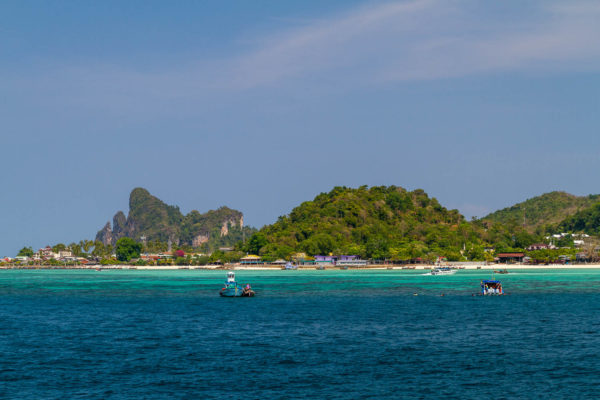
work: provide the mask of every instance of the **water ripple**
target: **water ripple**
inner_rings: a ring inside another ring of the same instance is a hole
[[[267,398],[271,399],[308,398],[349,399],[396,398],[598,398],[600,369],[596,354],[600,344],[600,275],[594,272],[509,274],[502,279],[511,295],[499,298],[471,297],[484,273],[463,271],[443,279],[408,273],[304,272],[250,273],[240,274],[243,280],[253,283],[261,295],[252,299],[221,299],[216,296],[222,274],[191,271],[172,273],[48,271],[1,271],[0,276],[0,398],[179,399]],[[319,285],[320,279],[329,284],[325,289]]]

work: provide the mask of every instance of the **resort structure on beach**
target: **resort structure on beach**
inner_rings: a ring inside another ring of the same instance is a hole
[[[497,249],[492,245],[480,246],[477,253],[464,245],[462,250],[444,256],[443,249],[437,248],[425,251],[417,246],[409,251],[400,251],[396,248],[380,252],[366,246],[352,246],[354,254],[340,250],[338,254],[331,252],[323,254],[325,246],[312,246],[322,254],[313,254],[288,247],[283,251],[270,250],[265,236],[259,233],[246,242],[240,242],[233,246],[220,246],[212,250],[208,249],[200,252],[202,248],[176,244],[156,242],[151,246],[144,235],[141,242],[128,237],[121,238],[112,246],[104,246],[101,242],[85,240],[67,245],[60,243],[52,247],[46,246],[34,252],[31,247],[24,247],[16,257],[0,258],[0,268],[106,268],[183,269],[200,268],[213,269],[218,268],[241,269],[375,269],[379,268],[394,269],[429,269],[433,267],[459,269],[484,269],[499,265],[510,268],[525,268],[533,266],[554,266],[561,267],[594,266],[600,262],[598,238],[583,234],[557,234],[546,237],[546,243],[541,236],[518,247],[511,247],[501,244]],[[558,242],[566,238],[567,242]]]
[[[367,260],[361,260],[357,255],[352,255],[328,256],[316,255],[314,257],[317,265],[322,266],[354,266],[356,267],[363,266],[363,267],[367,265]]]
[[[114,253],[107,258],[102,258],[90,255],[76,255],[68,248],[58,249],[47,246],[40,249],[32,255],[0,258],[0,267],[13,268],[135,268],[175,269],[196,268],[289,269],[292,265],[293,269],[358,268],[423,269],[443,265],[453,268],[491,268],[495,265],[506,267],[557,266],[574,267],[595,265],[598,260],[591,257],[597,251],[594,247],[592,251],[574,250],[560,254],[563,249],[551,249],[548,245],[540,243],[532,245],[522,251],[494,253],[493,247],[485,250],[495,256],[489,261],[450,261],[442,257],[431,260],[419,257],[404,260],[382,259],[363,259],[357,255],[318,255],[310,256],[305,253],[294,253],[288,258],[268,259],[255,254],[239,255],[231,251],[208,254],[202,253],[185,253],[181,250],[153,253],[142,253],[137,257],[122,261],[118,261]],[[551,259],[536,258],[539,252],[549,251],[555,254]]]
[[[15,262],[24,263],[31,262],[38,263],[53,260],[61,262],[72,262],[87,263],[90,261],[83,257],[75,257],[70,249],[66,249],[55,251],[49,246],[40,249],[30,257],[19,255],[13,258],[7,257],[0,259],[0,262],[8,262],[6,263]]]

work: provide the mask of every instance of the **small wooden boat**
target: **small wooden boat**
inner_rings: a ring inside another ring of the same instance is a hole
[[[494,273],[499,274],[507,274],[509,273],[508,270],[504,269],[505,270],[494,270]]]
[[[244,288],[235,281],[235,273],[231,271],[227,273],[227,280],[222,288],[219,293],[221,297],[255,297],[255,292],[251,288],[248,283]]]

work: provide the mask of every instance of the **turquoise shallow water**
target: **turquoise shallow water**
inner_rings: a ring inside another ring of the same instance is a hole
[[[422,270],[365,270],[287,271],[236,271],[237,281],[244,283],[250,282],[262,297],[273,297],[299,295],[303,296],[322,295],[326,296],[343,295],[355,296],[366,294],[389,296],[418,293],[424,295],[448,294],[461,295],[477,293],[480,280],[494,278],[502,280],[507,294],[554,293],[600,293],[600,270],[585,269],[557,270],[532,269],[515,271],[506,275],[496,274],[483,270],[460,270],[455,275],[433,276]],[[213,297],[224,280],[225,271],[189,270],[163,270],[159,271],[139,270],[0,270],[0,289],[4,294],[13,292],[23,295],[39,295],[43,294],[68,295],[77,294],[95,296],[140,296],[149,295]]]
[[[0,398],[239,398],[362,398],[595,398],[600,397],[600,270],[526,270],[498,276],[509,295],[501,297],[478,297],[479,281],[490,277],[489,271],[462,271],[450,276],[428,276],[422,271],[238,271],[238,282],[250,282],[258,293],[255,299],[224,299],[217,296],[225,271],[156,271],[0,270]]]

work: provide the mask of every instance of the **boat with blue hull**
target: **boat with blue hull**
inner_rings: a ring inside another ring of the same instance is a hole
[[[227,279],[219,293],[223,297],[252,297],[256,294],[251,288],[249,284],[244,287],[238,284],[235,279],[235,273],[231,271],[227,273]]]
[[[498,280],[490,279],[492,280],[482,280],[481,283],[481,295],[504,295],[504,293],[501,282]]]

